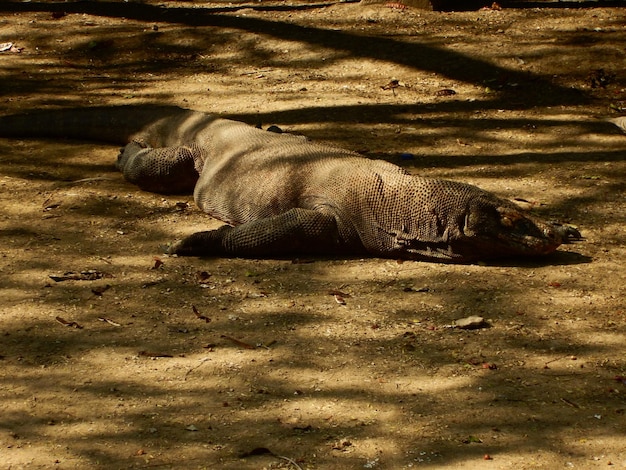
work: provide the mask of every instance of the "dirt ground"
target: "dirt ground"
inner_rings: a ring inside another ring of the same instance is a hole
[[[259,2],[234,3],[172,2],[54,4],[36,1],[0,4],[0,42],[14,45],[0,54],[3,114],[42,107],[157,102],[183,106],[284,129],[398,163],[415,173],[470,182],[509,198],[524,198],[536,213],[577,226],[587,240],[541,260],[518,259],[499,264],[451,265],[378,259],[251,260],[178,258],[161,255],[158,247],[192,232],[221,225],[196,210],[191,197],[168,197],[142,192],[125,181],[113,166],[118,148],[86,142],[0,139],[0,468],[342,469],[473,468],[497,469],[626,468],[626,223],[626,136],[602,120],[623,113],[626,100],[626,9],[614,8],[528,8],[445,13],[378,5]],[[451,328],[455,320],[471,315],[484,316],[489,327],[472,330]],[[82,273],[93,280],[61,280],[66,272]]]

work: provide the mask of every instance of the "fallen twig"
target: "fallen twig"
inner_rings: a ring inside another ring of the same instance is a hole
[[[105,317],[98,317],[98,320],[109,324],[113,326],[119,327],[122,325],[120,324],[115,322]]]
[[[108,177],[89,177],[91,178],[86,178],[63,182],[66,184],[76,184],[88,182],[103,181],[109,181],[112,179]]]
[[[239,458],[245,458],[251,456],[261,455],[268,454],[280,459],[282,459],[293,465],[297,470],[302,470],[302,468],[292,459],[288,457],[279,455],[269,449],[265,447],[257,447],[250,451],[241,454]]]
[[[276,457],[284,460],[296,467],[298,470],[302,470],[302,467],[301,467],[293,460],[285,456],[279,456],[281,455],[272,454]]]
[[[163,353],[157,353],[145,351],[141,351],[137,354],[140,356],[155,358],[172,358],[173,356],[169,354]]]
[[[252,345],[236,339],[232,337],[225,335],[221,335],[221,339],[222,338],[226,339],[232,342],[236,345],[241,347],[245,349],[255,349],[255,346]]]
[[[580,406],[573,402],[564,398],[560,398],[561,401],[570,406],[578,409]]]
[[[187,376],[192,372],[200,367],[205,363],[209,361],[211,359],[208,357],[204,358],[202,358],[196,366],[192,367],[185,373],[184,380],[187,380]]]
[[[266,70],[261,70],[249,72],[246,72],[240,73],[240,76],[247,76],[256,74],[260,74],[273,71],[273,69],[264,69]]]

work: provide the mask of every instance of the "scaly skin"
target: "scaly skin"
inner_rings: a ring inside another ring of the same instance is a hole
[[[0,136],[71,137],[127,144],[118,157],[117,166],[128,180],[146,190],[162,193],[194,192],[195,202],[204,212],[229,224],[217,230],[196,233],[170,246],[169,253],[186,256],[278,257],[305,254],[354,254],[444,262],[469,262],[515,256],[539,256],[554,252],[560,244],[582,239],[577,229],[542,220],[523,211],[512,203],[471,185],[410,175],[404,170],[387,162],[367,159],[346,150],[313,143],[299,136],[266,132],[241,123],[174,107],[141,106],[50,111],[0,118]]]

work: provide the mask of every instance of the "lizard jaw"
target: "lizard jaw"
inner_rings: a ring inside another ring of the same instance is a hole
[[[462,233],[464,242],[457,244],[458,249],[469,255],[469,251],[474,251],[477,257],[481,259],[516,256],[540,256],[552,253],[562,244],[584,240],[579,231],[573,227],[543,220],[516,207],[503,200],[497,201],[480,199],[473,202],[469,207],[464,217]],[[466,244],[472,247],[468,250],[462,245]]]
[[[514,229],[512,232],[499,234],[499,238],[505,243],[516,245],[519,250],[520,254],[537,255],[544,255],[552,253],[562,244],[569,244],[584,240],[581,234],[576,228],[558,223],[554,222],[546,222],[532,218],[529,215],[524,226],[533,225],[539,229],[537,234],[528,233],[524,230],[518,232]]]

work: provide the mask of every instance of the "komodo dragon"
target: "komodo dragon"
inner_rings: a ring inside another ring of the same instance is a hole
[[[12,137],[59,137],[127,144],[118,156],[117,165],[127,180],[145,190],[160,193],[181,193],[193,191],[196,204],[206,213],[228,224],[216,230],[196,232],[169,247],[170,254],[199,256],[273,257],[320,254],[371,255],[379,257],[447,262],[468,262],[515,256],[531,256],[552,253],[560,244],[582,239],[575,228],[541,220],[524,212],[514,204],[471,185],[451,181],[413,176],[401,168],[385,161],[371,160],[349,151],[311,142],[300,136],[267,132],[242,123],[175,107],[146,105],[42,111],[0,118],[0,135]]]

